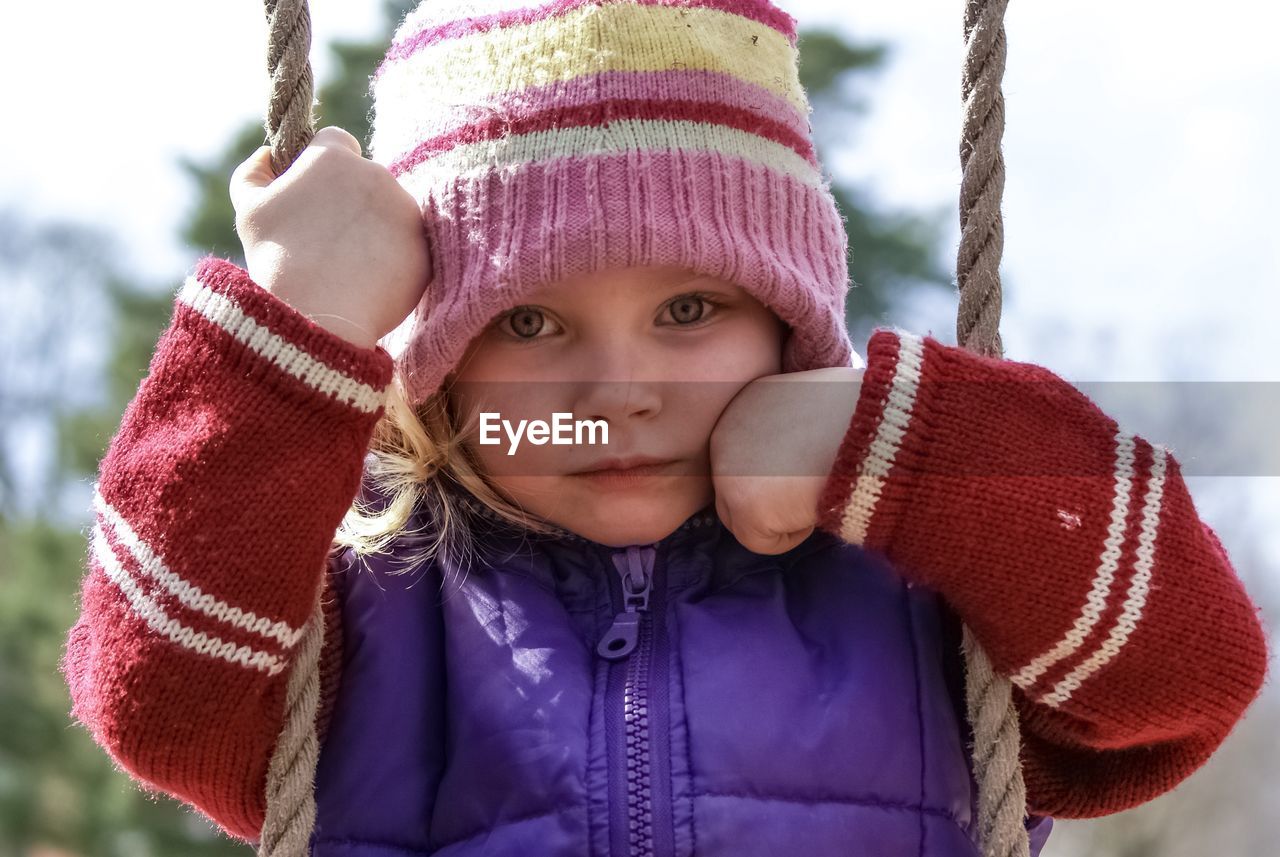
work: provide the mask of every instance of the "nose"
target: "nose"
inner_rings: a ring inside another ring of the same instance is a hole
[[[646,375],[642,370],[636,370],[644,365],[637,351],[617,339],[584,356],[588,369],[585,378],[577,383],[572,406],[574,417],[580,419],[603,419],[612,424],[635,418],[648,419],[657,415],[662,409],[661,382],[653,380],[635,379],[637,374]]]
[[[576,419],[603,420],[612,425],[635,418],[652,419],[661,411],[661,397],[656,388],[658,382],[636,381],[585,381],[572,410]]]

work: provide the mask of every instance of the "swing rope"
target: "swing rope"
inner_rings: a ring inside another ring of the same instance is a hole
[[[271,88],[265,124],[273,167],[278,177],[290,166],[315,135],[312,110],[314,83],[309,57],[311,42],[311,19],[307,0],[264,0],[268,27],[268,43],[267,62]]]
[[[309,852],[316,814],[314,790],[319,751],[316,724],[320,693],[320,658],[325,634],[321,587],[298,649],[296,664],[291,668],[286,690],[286,722],[269,761],[266,792],[267,806],[263,828],[257,845],[259,857],[305,857]],[[312,112],[314,85],[310,62],[311,22],[308,0],[265,0],[268,35],[267,66],[272,84],[265,124],[273,171],[281,176],[315,136]]]
[[[962,70],[963,124],[960,152],[963,173],[959,203],[961,237],[956,262],[959,297],[956,328],[958,345],[979,355],[1003,359],[1003,347],[999,331],[1002,301],[999,267],[1004,243],[1001,205],[1005,176],[1001,143],[1004,127],[1004,103],[1001,85],[1007,52],[1004,18],[1008,0],[966,0],[964,24],[966,52]],[[1020,729],[1010,681],[995,672],[989,659],[966,624],[963,628],[967,714],[974,733],[972,760],[978,791],[978,833],[985,857],[1027,857],[1030,840],[1025,826],[1026,795],[1020,758]]]
[[[1003,227],[1000,207],[1004,184],[1004,162],[1000,146],[1005,123],[1001,85],[1007,51],[1003,19],[1009,0],[966,0],[964,27],[966,51],[962,75],[964,115],[960,153],[963,171],[959,211],[962,234],[957,257],[957,340],[961,347],[986,356],[1002,358],[1000,261],[1003,249]],[[972,756],[978,791],[978,834],[984,857],[1028,857],[1030,841],[1024,824],[1026,801],[1020,758],[1020,731],[1010,680],[998,675],[968,627],[963,627],[967,714],[974,733]],[[286,722],[269,762],[266,793],[267,810],[257,852],[260,857],[306,857],[316,815],[314,790],[319,751],[316,723],[320,692],[320,659],[324,634],[324,614],[319,591],[286,686]],[[284,173],[315,135],[312,115],[313,79],[309,58],[311,27],[308,0],[265,0],[268,29],[268,70],[272,81],[265,126],[276,176]]]

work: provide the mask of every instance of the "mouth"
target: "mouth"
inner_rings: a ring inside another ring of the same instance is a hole
[[[592,469],[577,472],[572,475],[597,488],[615,488],[642,487],[674,470],[677,462],[668,460],[642,459],[629,464],[625,462],[612,464],[605,462]]]
[[[663,472],[671,465],[676,463],[672,460],[661,459],[650,457],[635,457],[623,459],[609,459],[603,460],[584,470],[577,471],[572,475],[584,475],[588,476],[599,475],[651,475]]]

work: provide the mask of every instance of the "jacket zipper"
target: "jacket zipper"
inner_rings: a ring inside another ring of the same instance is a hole
[[[616,671],[611,670],[608,711],[620,711],[625,777],[625,797],[621,782],[611,785],[612,806],[616,807],[610,851],[618,850],[625,843],[626,850],[613,857],[649,857],[670,853],[670,798],[664,785],[669,783],[668,758],[654,752],[661,749],[668,714],[665,705],[653,706],[653,688],[664,689],[665,642],[659,658],[655,659],[655,612],[660,616],[665,600],[663,586],[655,580],[656,547],[647,545],[616,549],[610,554],[620,583],[620,597],[614,598],[616,612],[612,624],[597,646],[597,654],[618,664],[623,676],[619,683]],[[626,802],[625,827],[619,809]],[[658,698],[665,704],[666,694],[661,693]]]

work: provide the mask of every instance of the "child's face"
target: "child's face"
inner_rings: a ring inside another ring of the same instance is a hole
[[[546,285],[516,308],[499,314],[470,344],[455,372],[454,401],[463,420],[475,411],[494,414],[496,444],[480,444],[480,424],[465,440],[493,484],[525,511],[598,542],[614,546],[658,541],[713,499],[708,450],[711,430],[733,396],[753,378],[779,373],[787,327],[770,310],[737,285],[674,267],[641,267],[596,272]],[[597,430],[595,443],[534,444],[525,433],[509,456],[512,443],[503,420],[516,432],[521,420],[552,422],[559,411],[570,439],[579,420],[603,421],[608,427],[608,445]],[[605,458],[652,457],[673,462],[660,473],[635,477],[625,483],[582,475]]]

